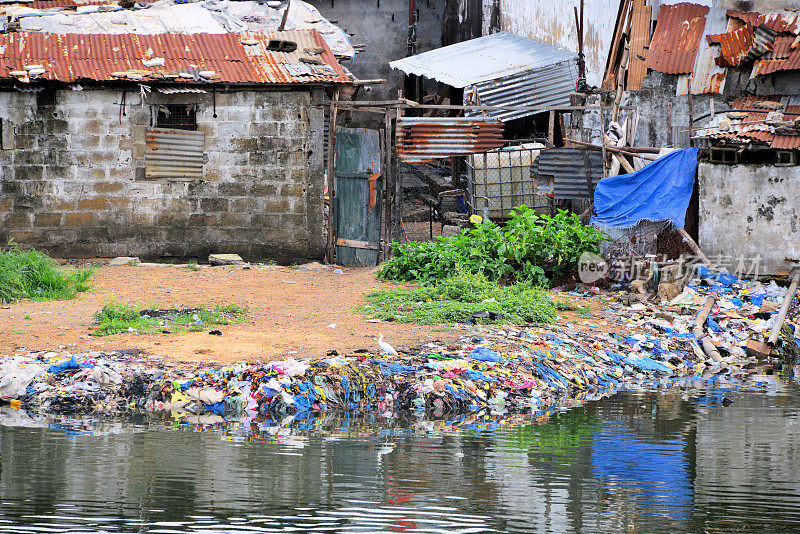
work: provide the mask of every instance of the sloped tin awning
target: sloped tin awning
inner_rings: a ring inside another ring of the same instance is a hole
[[[471,105],[504,106],[515,107],[528,106],[557,107],[570,105],[569,94],[574,91],[577,78],[577,55],[569,51],[506,32],[495,34],[459,43],[391,62],[390,66],[409,74],[427,77],[455,88],[464,89],[464,104]],[[489,112],[485,115],[504,121],[532,114],[533,112],[522,110]]]
[[[503,124],[497,121],[486,121],[463,118],[402,117],[397,124],[397,152],[400,159],[406,162],[426,162],[436,159],[484,152],[502,147],[506,142],[503,138]]]

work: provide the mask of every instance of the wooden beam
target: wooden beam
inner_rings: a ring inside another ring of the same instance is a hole
[[[338,114],[337,104],[339,93],[337,88],[334,99],[331,102],[330,106],[329,125],[329,140],[327,150],[327,173],[329,208],[329,216],[327,236],[326,260],[328,264],[333,264],[335,260],[335,227],[336,223],[335,196],[335,166],[334,161],[336,137],[337,116]]]

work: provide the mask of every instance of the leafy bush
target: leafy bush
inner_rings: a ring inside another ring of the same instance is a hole
[[[23,299],[46,300],[62,300],[75,298],[79,292],[87,291],[90,287],[87,282],[93,271],[88,269],[80,270],[71,270],[61,269],[50,257],[43,253],[35,250],[22,250],[16,244],[12,243],[4,250],[0,250],[0,301],[5,303]]]
[[[502,227],[490,221],[485,221],[450,238],[438,238],[429,242],[392,243],[394,257],[385,263],[378,275],[388,279],[402,281],[416,281],[429,284],[454,276],[460,268],[473,273],[483,273],[489,280],[499,280],[504,277],[543,285],[574,270],[581,254],[586,251],[597,253],[601,242],[607,238],[603,233],[581,224],[577,215],[560,209],[555,216],[539,215],[523,205],[512,210],[510,220]]]
[[[466,321],[473,312],[485,311],[505,316],[493,320],[489,318],[475,319],[480,323],[492,323],[497,322],[518,324],[555,322],[556,312],[560,306],[552,301],[545,292],[529,283],[522,283],[503,287],[487,279],[482,273],[474,274],[462,270],[452,277],[440,282],[417,288],[398,288],[373,292],[365,296],[366,305],[361,307],[361,311],[373,318],[398,321],[403,323],[436,324]]]

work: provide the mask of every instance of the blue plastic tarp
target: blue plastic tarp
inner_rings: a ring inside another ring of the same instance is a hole
[[[679,229],[684,227],[685,215],[692,194],[698,162],[697,160],[698,148],[688,148],[670,153],[658,159],[640,170],[633,173],[604,178],[596,186],[594,200],[594,211],[591,221],[591,225],[611,227],[630,227],[642,220],[656,221],[670,219]]]

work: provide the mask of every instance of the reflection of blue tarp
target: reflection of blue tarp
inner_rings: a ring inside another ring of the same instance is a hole
[[[690,510],[693,502],[693,488],[689,477],[687,460],[683,451],[684,443],[679,439],[647,442],[622,427],[604,426],[595,431],[592,441],[592,453],[593,475],[598,478],[615,480],[617,485],[626,482],[633,483],[642,493],[641,502],[646,502],[649,506],[670,508],[676,510],[676,515],[682,515]]]
[[[688,148],[672,152],[662,157],[638,171],[633,173],[605,178],[600,181],[595,189],[594,212],[591,221],[592,225],[611,227],[630,227],[642,220],[655,221],[669,219],[679,228],[684,228],[685,215],[692,193],[697,167],[697,148]]]

